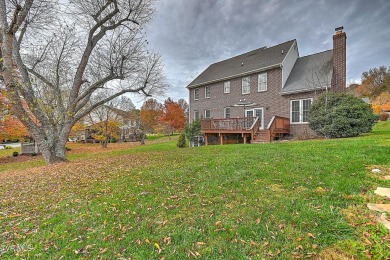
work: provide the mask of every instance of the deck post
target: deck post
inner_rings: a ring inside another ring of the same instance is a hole
[[[205,134],[205,145],[207,146],[209,144],[208,141],[208,134]]]
[[[245,137],[247,137],[245,132],[243,135],[243,138],[244,144],[247,144],[247,138]]]
[[[220,134],[220,145],[223,145],[223,134]]]

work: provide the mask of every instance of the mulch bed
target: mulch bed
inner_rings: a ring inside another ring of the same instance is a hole
[[[23,162],[37,160],[42,159],[42,155],[33,156],[29,155],[21,155],[14,157],[15,156],[10,156],[0,157],[0,165],[5,164],[19,162]]]

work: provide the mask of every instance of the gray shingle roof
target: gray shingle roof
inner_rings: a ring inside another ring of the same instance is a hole
[[[331,82],[333,69],[333,50],[326,51],[299,58],[297,60],[287,80],[285,85],[281,91],[281,94],[287,94],[303,92],[311,91],[315,89],[323,89],[331,86]]]
[[[270,68],[274,66],[279,66],[282,62],[288,51],[296,40],[291,40],[275,46],[267,48],[260,48],[226,60],[212,64],[188,85],[188,88],[199,86],[223,80],[225,80],[239,76],[252,73]]]

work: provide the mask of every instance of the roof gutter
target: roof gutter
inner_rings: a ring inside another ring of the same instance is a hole
[[[235,78],[242,76],[250,75],[251,74],[264,71],[275,68],[280,68],[282,67],[282,63],[278,63],[273,65],[250,71],[245,72],[243,73],[237,74],[227,77],[217,79],[201,83],[193,85],[189,85],[185,88],[190,89],[197,87],[214,83],[221,81],[223,81]]]
[[[307,92],[311,92],[317,90],[323,90],[327,88],[327,86],[323,86],[323,87],[314,88],[304,89],[295,90],[287,91],[282,91],[278,93],[281,95],[285,95],[301,93]],[[328,88],[330,88],[329,86]]]

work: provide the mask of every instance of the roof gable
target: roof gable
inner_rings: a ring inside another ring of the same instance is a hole
[[[236,77],[268,69],[280,65],[283,61],[288,51],[296,40],[291,40],[269,48],[263,47],[240,55],[229,59],[212,64],[188,85],[188,88],[204,85],[223,80],[227,80]]]
[[[312,91],[316,89],[323,89],[331,86],[331,82],[333,69],[333,50],[326,51],[298,58],[288,78],[284,87],[281,91],[281,94],[287,94],[303,92]]]

